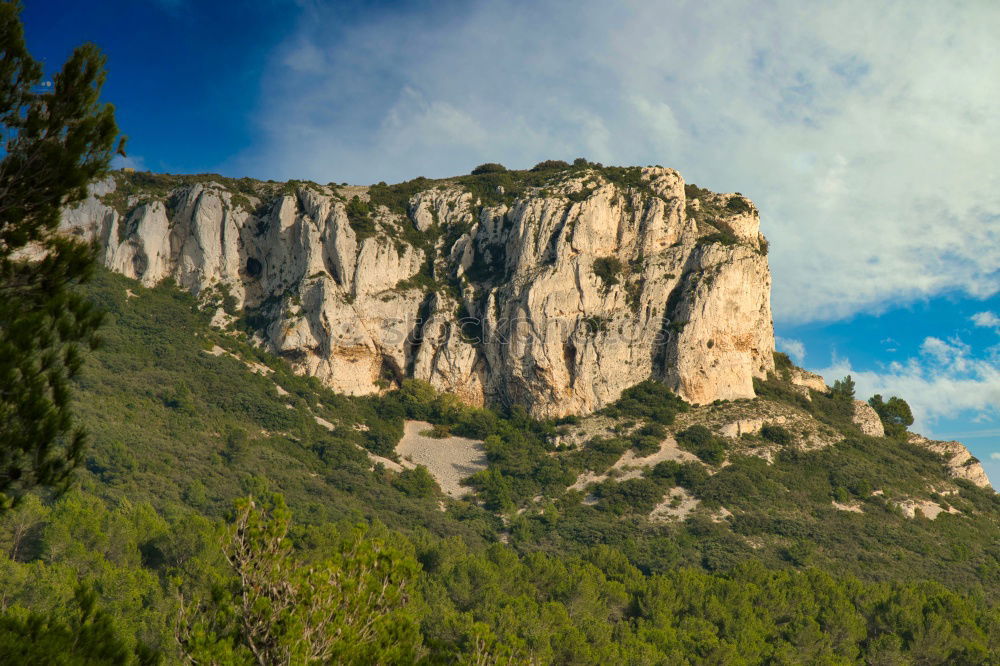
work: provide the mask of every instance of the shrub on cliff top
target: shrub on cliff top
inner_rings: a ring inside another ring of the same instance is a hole
[[[726,209],[730,212],[737,214],[748,213],[752,212],[753,208],[745,198],[741,195],[737,194],[729,199],[726,204]]]
[[[532,167],[530,171],[536,172],[539,171],[561,169],[566,169],[570,167],[570,164],[562,160],[545,160]]]
[[[493,173],[499,173],[506,172],[507,168],[501,164],[497,163],[483,163],[472,170],[470,175],[477,175]]]

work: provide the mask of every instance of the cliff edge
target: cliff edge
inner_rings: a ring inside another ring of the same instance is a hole
[[[579,164],[365,187],[119,172],[93,188],[90,198],[64,214],[63,230],[98,242],[104,266],[151,286],[169,278],[219,308],[218,322],[238,317],[257,342],[286,358],[298,371],[316,376],[337,391],[354,395],[379,392],[410,376],[421,379],[472,404],[523,404],[539,417],[592,412],[617,399],[625,388],[652,377],[661,380],[692,404],[754,396],[753,381],[774,369],[769,270],[756,207],[740,194],[715,194],[685,183],[675,170],[660,167],[620,168]]]

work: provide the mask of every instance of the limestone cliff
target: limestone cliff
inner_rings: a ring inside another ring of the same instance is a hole
[[[991,487],[990,482],[981,464],[968,450],[964,445],[956,441],[946,441],[930,440],[918,434],[910,433],[907,440],[912,444],[923,447],[942,456],[946,467],[952,477],[964,479],[980,487]]]
[[[256,340],[340,392],[371,394],[413,376],[473,403],[525,404],[537,417],[591,412],[616,399],[623,389],[650,377],[660,378],[693,404],[754,396],[752,380],[773,369],[769,270],[756,207],[739,194],[714,194],[686,184],[675,170],[658,167],[619,169],[590,165],[362,187],[120,173],[94,188],[91,198],[64,214],[64,230],[98,241],[104,265],[151,286],[169,277],[204,300],[241,317]]]

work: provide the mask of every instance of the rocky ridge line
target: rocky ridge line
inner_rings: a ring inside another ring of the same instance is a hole
[[[245,321],[258,343],[283,356],[299,371],[316,376],[337,391],[355,395],[380,392],[408,377],[423,379],[471,404],[524,404],[538,417],[591,412],[615,400],[625,388],[651,377],[662,380],[690,403],[754,397],[752,381],[773,369],[769,270],[756,207],[739,194],[719,195],[687,185],[675,170],[657,167],[610,170],[588,167],[533,175],[525,182],[471,177],[366,188],[120,173],[93,188],[92,197],[64,214],[64,230],[99,242],[103,265],[150,286],[168,279]]]

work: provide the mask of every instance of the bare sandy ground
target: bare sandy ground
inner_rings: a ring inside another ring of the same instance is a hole
[[[649,515],[649,519],[654,522],[661,522],[682,521],[701,503],[682,487],[674,487],[667,492],[663,501],[655,507]]]
[[[633,449],[628,449],[614,465],[609,474],[596,474],[587,470],[580,474],[574,484],[569,487],[570,490],[584,490],[588,486],[594,483],[598,483],[612,477],[619,481],[640,477],[644,469],[651,468],[660,462],[667,460],[674,460],[682,463],[691,461],[698,462],[698,458],[692,454],[679,448],[674,438],[668,436],[661,443],[659,450],[646,457],[638,457]]]
[[[396,451],[403,460],[418,465],[424,465],[444,492],[452,497],[458,498],[469,492],[468,488],[460,484],[461,480],[487,467],[487,461],[480,441],[455,436],[439,439],[426,436],[420,432],[431,430],[431,424],[420,421],[406,421],[404,425],[404,435],[396,447]]]
[[[863,509],[859,503],[841,503],[834,500],[831,502],[832,506],[838,510],[842,511],[858,513],[863,513]]]

